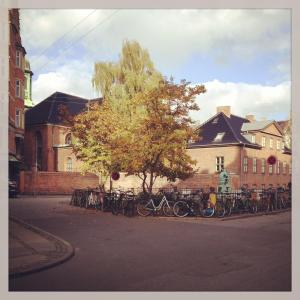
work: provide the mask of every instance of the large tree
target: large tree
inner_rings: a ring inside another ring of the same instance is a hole
[[[187,141],[196,138],[192,127],[193,123],[189,116],[189,111],[198,109],[195,100],[196,95],[205,92],[204,86],[189,87],[189,83],[183,81],[177,85],[171,81],[166,81],[159,72],[155,70],[147,51],[141,48],[138,43],[125,41],[122,50],[119,62],[115,63],[96,63],[93,84],[102,94],[104,98],[102,104],[94,104],[85,112],[75,117],[73,131],[75,139],[74,150],[78,158],[84,162],[84,169],[99,172],[108,176],[114,171],[122,171],[130,175],[135,175],[141,178],[141,184],[144,190],[151,192],[156,178],[164,177],[173,182],[178,178],[184,179],[193,174],[193,162],[186,152]]]

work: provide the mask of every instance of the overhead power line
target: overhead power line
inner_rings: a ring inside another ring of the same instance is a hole
[[[95,10],[94,10],[91,12],[77,23],[68,31],[65,33],[60,37],[53,42],[52,41],[51,45],[46,48],[41,52],[40,53],[37,57],[32,60],[33,62],[37,60],[39,58],[46,52],[51,48],[57,43],[60,41],[70,33],[82,23],[87,19],[94,13],[97,11]]]
[[[60,54],[56,57],[52,59],[48,59],[50,60],[45,64],[36,70],[35,69],[35,73],[36,73],[48,65],[62,55],[71,47],[79,41],[95,30],[98,27],[102,25],[111,18],[117,13],[121,10],[119,9],[115,11],[106,18],[98,23],[87,32],[71,43],[66,47],[64,48]]]

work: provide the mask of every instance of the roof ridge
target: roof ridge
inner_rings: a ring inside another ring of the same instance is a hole
[[[238,138],[230,123],[227,119],[228,118],[229,119],[224,113],[225,119],[225,120],[227,124],[232,132],[237,141],[241,143],[240,139]]]
[[[250,122],[248,119],[234,114],[230,114],[233,116],[244,120]]]
[[[201,124],[196,127],[196,129],[198,129],[203,126],[217,116],[221,114],[223,114],[223,112],[218,112],[220,113],[217,113],[207,120],[205,121]]]
[[[52,114],[53,108],[57,95],[58,92],[56,92],[50,96],[56,95],[55,96],[53,100],[52,102],[51,100],[51,106],[48,114],[47,121],[48,122],[49,122],[51,114]]]
[[[88,100],[86,101],[90,100],[82,97],[81,97],[70,94],[64,92],[56,91],[55,94],[61,94],[65,95],[69,97],[72,97],[84,100]]]

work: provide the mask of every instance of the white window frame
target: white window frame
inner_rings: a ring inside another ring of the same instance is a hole
[[[73,162],[71,157],[67,157],[66,162],[66,171],[68,172],[72,172],[73,170]]]
[[[277,164],[277,174],[280,174],[280,162],[278,159]]]
[[[21,51],[17,50],[16,51],[16,67],[21,68],[22,66],[22,60]]]
[[[221,132],[219,133],[218,133],[214,139],[214,142],[221,142],[225,134],[225,132]]]
[[[271,137],[269,143],[270,149],[273,149],[273,139]]]
[[[256,143],[256,136],[254,135],[251,136],[251,141],[252,143]]]
[[[221,172],[225,165],[225,161],[224,156],[217,156],[216,159],[216,172]]]
[[[243,172],[246,173],[248,172],[248,157],[244,157],[243,160]]]
[[[263,136],[261,141],[262,145],[262,147],[265,147],[266,145],[266,138],[267,137]]]
[[[21,95],[21,81],[18,79],[16,79],[15,87],[16,87],[15,95],[18,97],[22,96]]]
[[[271,164],[269,164],[269,174],[272,175],[273,173],[273,165]]]
[[[285,162],[283,162],[283,172],[282,170],[283,175],[286,175],[286,171],[287,163]]]
[[[277,140],[277,150],[280,150],[280,142],[281,141]]]
[[[22,127],[21,126],[21,111],[20,109],[16,109],[15,118],[15,126],[18,128]]]
[[[257,158],[253,158],[253,173],[257,173]]]
[[[266,168],[266,160],[265,159],[261,159],[261,173],[264,174],[265,174]]]

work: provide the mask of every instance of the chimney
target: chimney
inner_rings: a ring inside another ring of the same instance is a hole
[[[217,113],[222,112],[228,117],[230,117],[231,113],[231,106],[218,106],[217,109]]]
[[[248,119],[251,123],[255,122],[255,116],[253,115],[246,115],[246,119]]]

